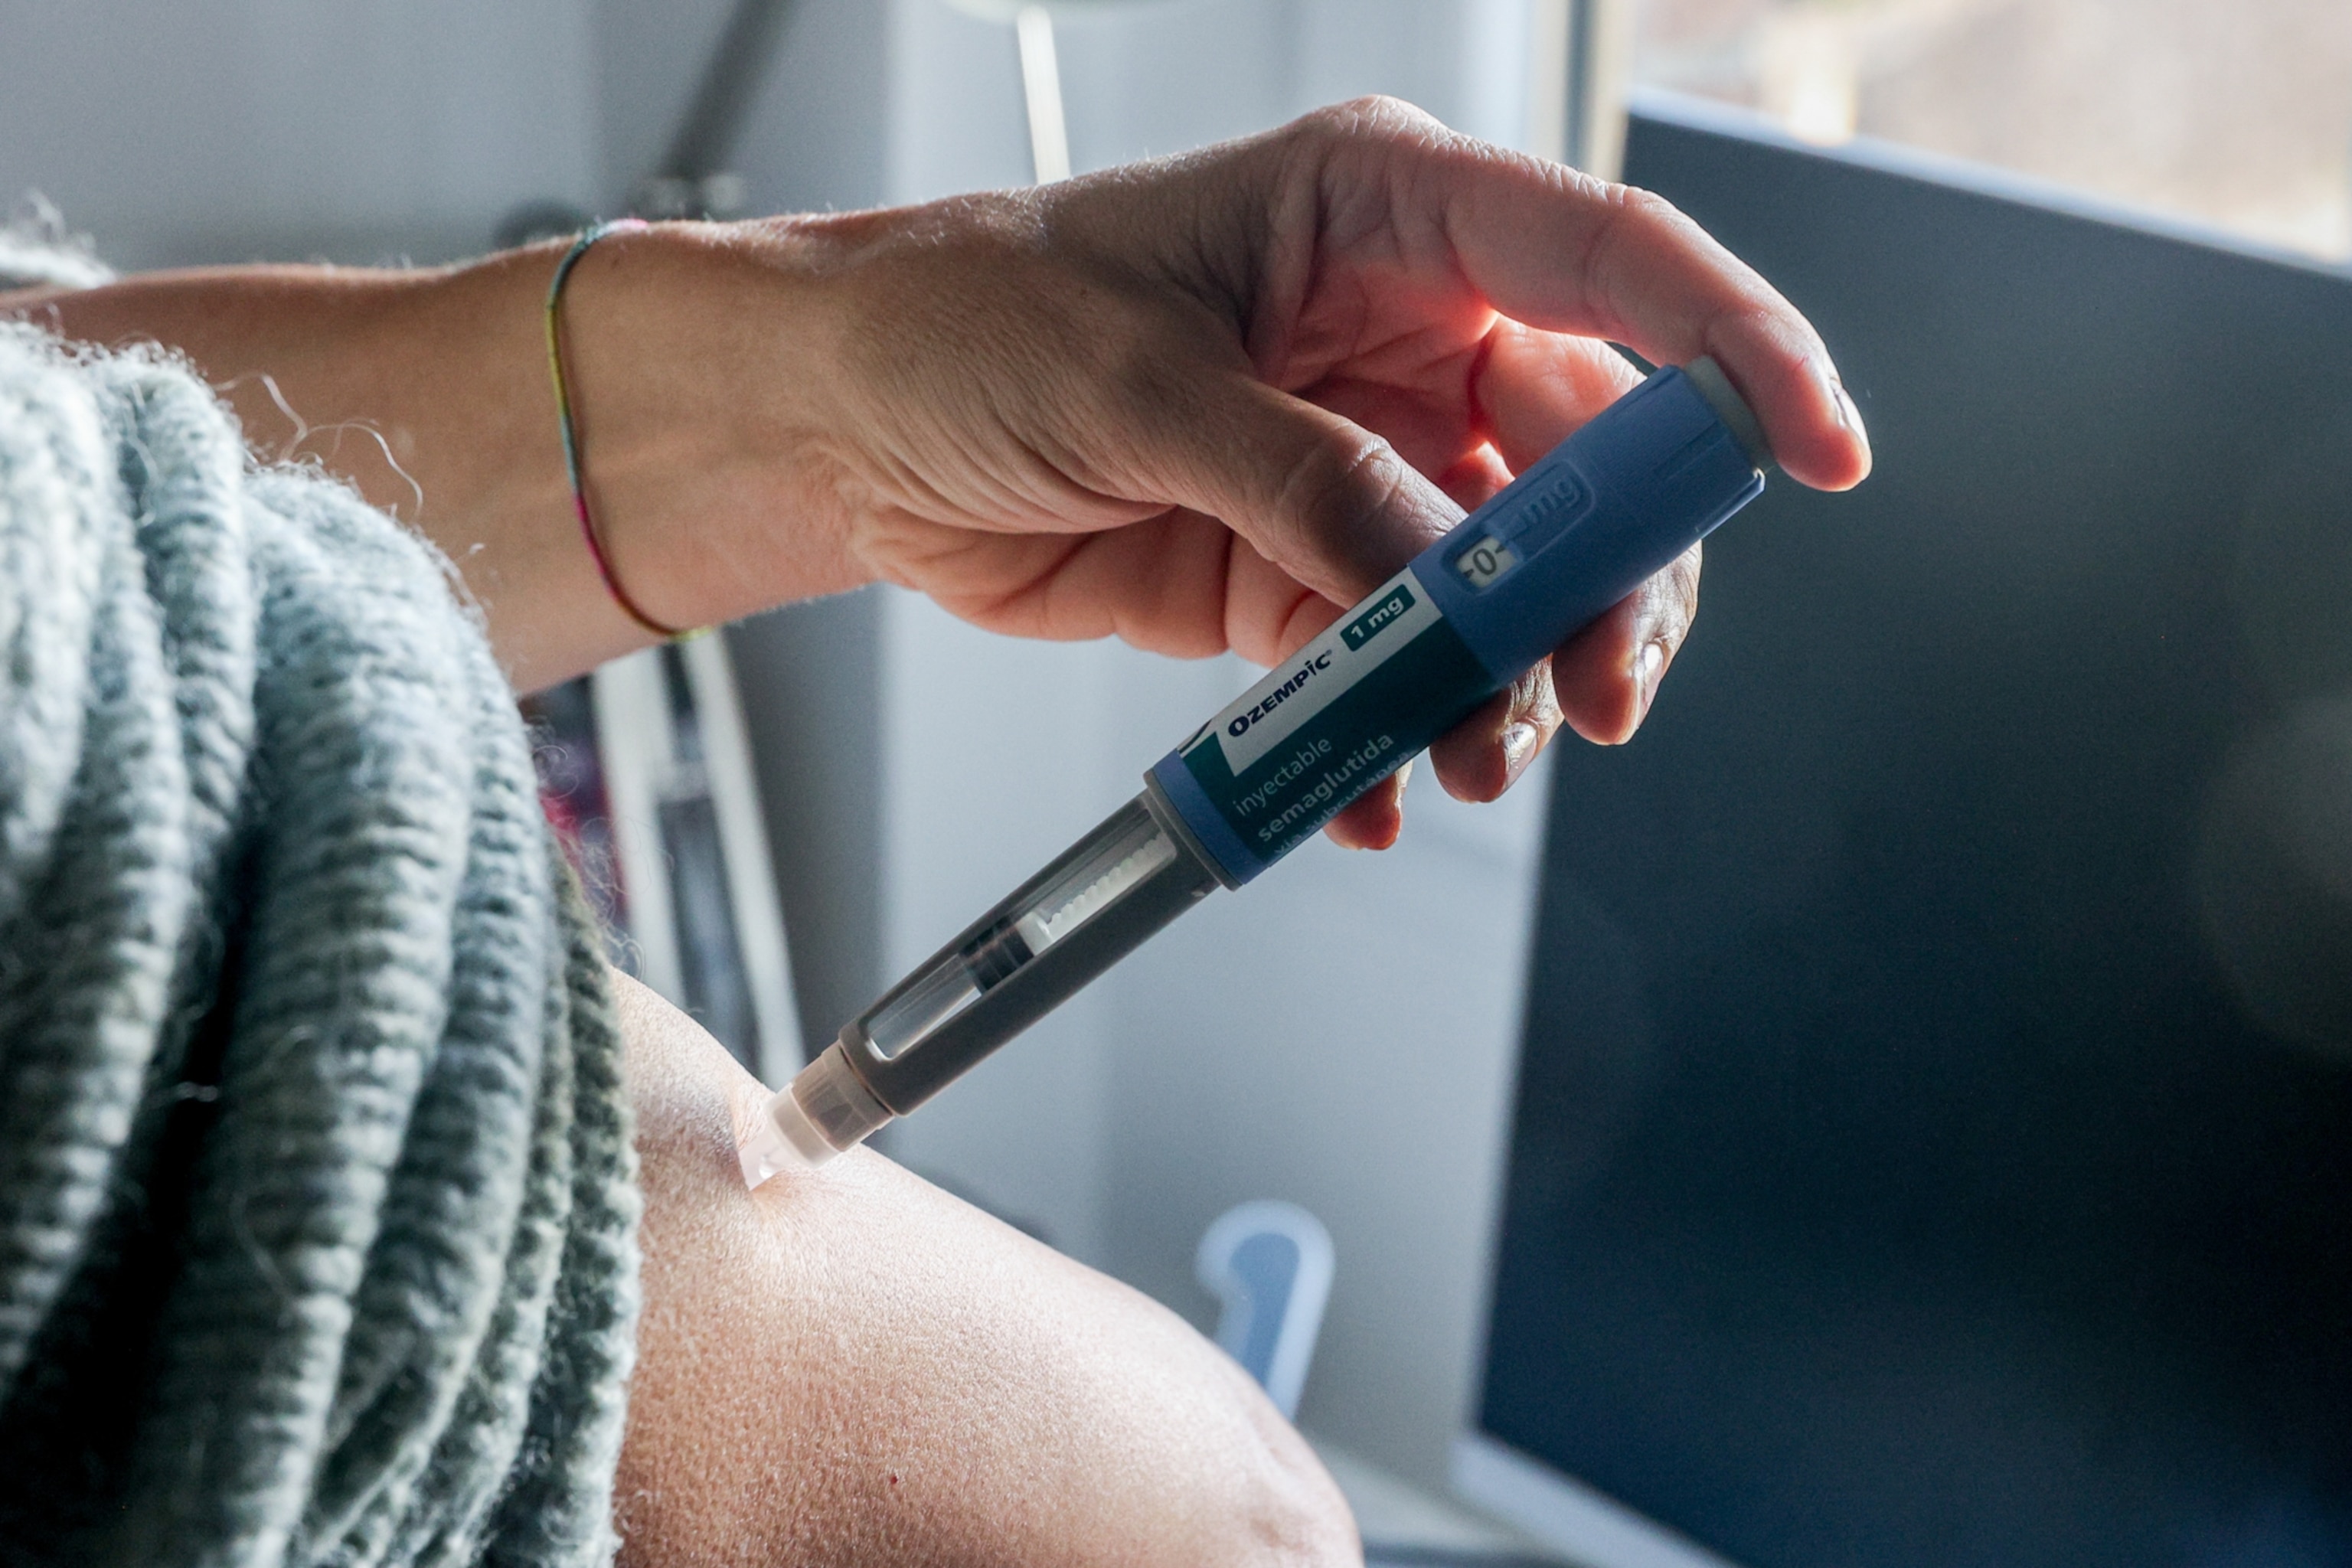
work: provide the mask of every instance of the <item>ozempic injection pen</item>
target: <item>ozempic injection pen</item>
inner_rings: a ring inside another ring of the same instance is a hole
[[[917,1106],[1060,1004],[1219,886],[1237,888],[1266,869],[1351,802],[1760,493],[1770,458],[1755,416],[1712,360],[1657,371],[1562,443],[1152,767],[1142,792],[887,992],[774,1098],[741,1142],[742,1169],[753,1187],[789,1164],[820,1164]]]

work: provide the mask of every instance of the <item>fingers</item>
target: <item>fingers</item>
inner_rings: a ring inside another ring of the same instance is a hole
[[[1429,753],[1441,784],[1457,799],[1479,804],[1496,799],[1517,781],[1565,723],[1588,741],[1614,745],[1629,741],[1645,719],[1667,668],[1687,636],[1696,607],[1702,549],[1696,546],[1654,577],[1431,746]],[[1385,847],[1402,823],[1369,811],[1347,830],[1368,839],[1387,836],[1364,847]]]
[[[1663,198],[1500,153],[1485,152],[1447,205],[1447,226],[1473,283],[1505,314],[1533,326],[1623,342],[1652,361],[1672,364],[1711,354],[1755,410],[1781,467],[1801,482],[1829,490],[1849,488],[1868,475],[1868,440],[1823,344],[1809,322],[1763,279]]]
[[[1332,818],[1323,830],[1332,840],[1346,848],[1381,850],[1392,847],[1402,834],[1403,800],[1413,764],[1410,760],[1395,773],[1380,782]]]
[[[1504,319],[1496,321],[1471,390],[1485,435],[1514,474],[1527,468],[1641,382],[1640,372],[1614,349],[1592,339],[1541,331]]]
[[[1325,629],[1340,612],[1341,604],[1311,590],[1260,553],[1246,539],[1230,534],[1223,610],[1225,645],[1251,662],[1269,668]]]
[[[1675,364],[1711,353],[1755,409],[1781,466],[1800,481],[1822,489],[1847,489],[1868,474],[1867,437],[1818,334],[1789,301],[1664,199],[1448,132],[1401,107],[1360,104],[1308,121],[1308,134],[1325,137],[1322,174],[1339,198],[1402,191],[1386,215],[1391,241],[1427,268],[1451,264],[1497,311],[1533,327],[1623,342],[1652,361]]]
[[[1475,803],[1495,800],[1517,781],[1565,721],[1588,738],[1612,744],[1630,738],[1647,711],[1665,667],[1686,635],[1695,611],[1700,554],[1696,549],[1622,602],[1561,652],[1565,690],[1557,686],[1552,661],[1539,664],[1431,746],[1430,759],[1441,785],[1457,799]],[[1496,322],[1473,386],[1473,397],[1491,454],[1514,471],[1528,467],[1639,382],[1641,373],[1604,342],[1536,329],[1505,319]],[[1333,838],[1356,847],[1386,847],[1402,829],[1402,788],[1364,797],[1331,826]]]
[[[1457,799],[1478,804],[1496,799],[1521,777],[1564,723],[1598,744],[1623,743],[1638,730],[1695,618],[1702,552],[1696,545],[1431,746],[1429,757],[1442,786]],[[1491,456],[1513,471],[1528,466],[1639,382],[1641,373],[1604,342],[1527,327],[1507,319],[1497,322],[1472,390]],[[1325,830],[1334,841],[1351,848],[1387,849],[1401,835],[1407,766],[1338,815]],[[1445,487],[1464,505],[1474,505],[1485,496],[1451,483]]]
[[[1702,549],[1696,545],[1578,634],[1553,655],[1550,663],[1552,684],[1564,721],[1582,737],[1600,744],[1619,744],[1630,739],[1646,717],[1665,672],[1687,636],[1696,610]]]
[[[1428,755],[1442,785],[1457,799],[1476,804],[1495,800],[1517,782],[1564,724],[1595,743],[1618,744],[1631,739],[1648,713],[1668,667],[1688,635],[1696,608],[1703,549],[1696,545],[1520,679],[1431,745]],[[1408,765],[1335,816],[1326,834],[1347,848],[1385,849],[1401,835]]]
[[[1480,804],[1496,799],[1516,782],[1557,731],[1563,720],[1548,664],[1540,663],[1431,745],[1429,753],[1441,784],[1456,799]]]

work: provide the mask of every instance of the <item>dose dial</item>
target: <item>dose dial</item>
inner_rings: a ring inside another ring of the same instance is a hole
[[[1491,538],[1483,538],[1471,543],[1454,558],[1454,570],[1473,590],[1484,590],[1504,576],[1518,563],[1518,558],[1507,544]]]

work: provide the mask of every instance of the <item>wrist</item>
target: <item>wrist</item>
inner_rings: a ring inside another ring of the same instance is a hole
[[[651,616],[677,626],[717,624],[789,599],[855,586],[857,579],[827,524],[814,477],[830,437],[826,392],[839,342],[841,305],[818,249],[791,219],[756,225],[665,224],[608,235],[580,259],[561,304],[567,379],[573,388],[584,484],[600,539],[614,574]]]

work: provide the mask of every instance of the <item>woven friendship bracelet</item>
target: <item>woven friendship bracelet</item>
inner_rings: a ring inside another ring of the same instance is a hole
[[[612,599],[639,626],[656,636],[672,639],[689,635],[692,629],[670,626],[651,616],[635,601],[621,583],[593,521],[583,478],[580,442],[561,348],[560,308],[564,288],[575,266],[595,243],[611,233],[647,227],[643,220],[632,218],[601,222],[583,231],[556,267],[549,287],[545,313],[547,347],[567,473],[583,542]]]

